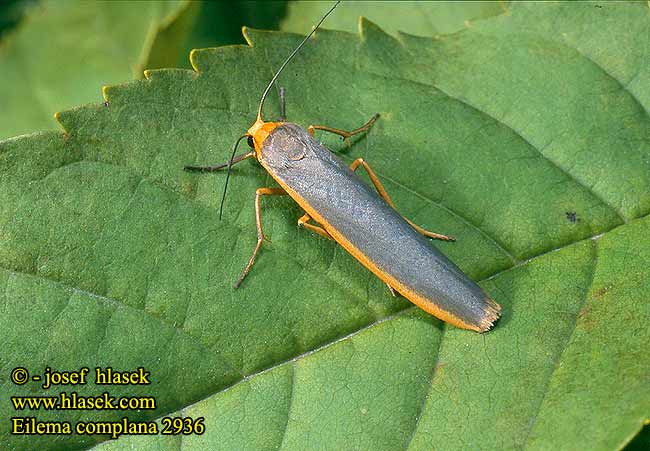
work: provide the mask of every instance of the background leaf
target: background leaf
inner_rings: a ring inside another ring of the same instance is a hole
[[[0,102],[7,107],[0,115],[0,139],[37,130],[54,128],[52,112],[81,104],[100,101],[99,90],[102,86],[143,77],[142,70],[166,67],[190,67],[188,55],[192,49],[245,42],[240,31],[243,25],[275,30],[286,9],[284,1],[182,2],[97,2],[92,3],[69,0],[56,2],[23,0],[0,5],[0,32],[6,33],[17,25],[27,10],[27,17],[13,35],[2,36],[5,40],[0,48]]]
[[[649,148],[647,61],[648,11],[643,5],[607,3],[596,9],[593,4],[514,5],[509,14],[478,22],[465,31],[433,40],[399,35],[397,40],[365,21],[360,36],[322,30],[280,80],[288,94],[288,114],[292,121],[353,128],[379,110],[382,119],[348,151],[331,137],[319,136],[348,160],[362,155],[376,169],[401,212],[427,228],[456,236],[458,243],[438,246],[482,284],[505,309],[494,331],[482,336],[446,326],[387,294],[384,286],[333,243],[295,229],[299,210],[285,199],[265,201],[265,230],[272,239],[240,291],[230,289],[254,245],[253,190],[272,182],[252,161],[235,168],[224,221],[216,220],[222,177],[182,173],[183,164],[224,161],[229,144],[251,124],[261,88],[299,38],[289,34],[249,32],[253,47],[230,47],[193,52],[192,61],[198,72],[171,70],[149,72],[146,80],[106,89],[108,104],[75,109],[58,115],[66,133],[49,132],[0,142],[0,265],[4,268],[1,378],[14,367],[72,369],[83,366],[148,367],[156,383],[141,390],[111,390],[112,394],[158,395],[159,411],[128,413],[131,419],[155,418],[170,412],[206,417],[207,434],[182,438],[183,448],[210,449],[578,449],[617,450],[633,437],[648,416],[648,318],[647,289]],[[181,442],[180,437],[125,437],[100,445],[106,448],[166,449]],[[29,437],[29,446],[62,449],[87,447],[104,437]],[[39,419],[119,419],[115,412],[38,412]],[[0,395],[0,405],[9,405],[8,395],[41,393],[36,385],[17,388],[4,378]],[[9,436],[4,427],[0,442],[6,448],[25,446],[25,437]],[[266,117],[278,116],[275,97],[269,101]],[[81,394],[96,393],[96,387],[86,386]]]
[[[158,32],[172,26],[174,38],[183,41],[187,31],[188,17],[195,13],[189,2],[145,2],[136,11],[129,2],[107,2],[43,1],[27,10],[27,16],[11,35],[3,37],[3,44],[0,48],[0,97],[3,107],[0,113],[0,139],[39,130],[54,128],[53,112],[80,104],[101,101],[100,87],[105,84],[125,81],[141,76],[142,70],[148,67],[166,64],[170,57],[162,58],[160,53],[149,55]],[[172,57],[174,62],[179,58],[177,54]]]
[[[346,1],[327,21],[327,28],[357,33],[358,29],[358,18],[362,16],[381,26],[383,30],[391,34],[401,31],[420,36],[431,36],[442,33],[452,33],[469,26],[473,20],[492,17],[506,12],[508,1],[482,1],[464,2],[442,1],[415,1],[385,2],[379,1]],[[288,12],[282,23],[282,30],[306,34],[333,2],[325,1],[293,1],[288,3]]]
[[[2,38],[5,34],[11,30],[19,23],[23,16],[26,8],[33,4],[33,0],[6,0],[0,4],[0,38]]]
[[[200,14],[186,46],[187,50],[179,62],[180,67],[190,67],[187,55],[193,49],[245,43],[242,33],[242,25],[262,29],[278,29],[280,21],[286,14],[287,2],[283,1],[258,1],[246,0],[244,1],[232,1],[228,2],[208,1],[197,2],[200,6]]]

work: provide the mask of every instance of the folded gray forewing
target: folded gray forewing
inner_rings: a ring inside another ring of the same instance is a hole
[[[485,317],[486,303],[490,301],[483,291],[427,240],[415,230],[369,186],[365,183],[341,160],[315,140],[302,128],[294,124],[285,124],[276,128],[264,142],[260,161],[274,177],[293,190],[329,224],[324,227],[334,228],[380,269],[401,282],[414,292],[435,302],[439,307],[471,324],[479,324]]]

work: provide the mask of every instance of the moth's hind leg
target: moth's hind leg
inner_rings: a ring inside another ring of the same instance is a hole
[[[323,237],[333,240],[333,238],[325,229],[320,226],[318,226],[308,223],[313,219],[306,212],[302,217],[298,219],[298,226],[303,227]]]
[[[310,135],[313,136],[315,130],[321,130],[336,134],[342,137],[345,142],[349,144],[349,138],[357,134],[362,133],[370,129],[379,116],[379,113],[376,113],[369,121],[362,126],[356,129],[351,131],[347,131],[326,126],[322,125],[310,125],[307,130]]]
[[[357,158],[350,166],[350,168],[353,172],[357,170],[359,166],[363,166],[380,196],[394,209],[396,209],[394,204],[383,186],[377,176],[363,158]],[[455,241],[455,238],[429,231],[415,224],[406,218],[403,219],[419,233],[430,238],[447,241]]]
[[[281,188],[259,188],[256,190],[255,205],[255,211],[257,231],[257,242],[254,250],[247,264],[239,278],[235,284],[235,288],[238,288],[250,270],[255,261],[257,255],[261,247],[264,237],[261,220],[260,198],[264,195],[286,195],[287,193]]]

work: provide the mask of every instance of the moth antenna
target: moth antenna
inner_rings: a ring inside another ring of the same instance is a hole
[[[308,40],[315,32],[329,15],[337,7],[341,0],[335,2],[335,3],[325,15],[321,19],[313,29],[293,51],[287,58],[280,67],[267,86],[262,96],[259,107],[258,112],[257,119],[261,120],[263,106],[266,98],[272,86],[282,71]]]
[[[246,138],[249,134],[244,134],[238,138],[234,146],[232,151],[231,156],[228,162],[228,168],[221,201],[219,211],[219,220],[223,219],[222,218],[223,207],[226,196],[227,189],[230,176],[234,158],[237,148],[242,139]]]

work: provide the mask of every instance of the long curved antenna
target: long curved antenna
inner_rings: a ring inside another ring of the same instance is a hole
[[[303,40],[289,56],[284,62],[269,83],[264,92],[261,99],[258,111],[257,119],[261,121],[262,110],[266,97],[271,88],[273,84],[276,80],[285,67],[292,59],[303,46],[307,41],[315,32],[332,11],[337,7],[341,0],[339,0],[331,7],[329,11],[325,14],[314,28]]]
[[[340,0],[335,2],[335,3],[325,15],[321,19],[313,29],[293,51],[283,63],[280,67],[267,86],[262,95],[256,119],[261,120],[262,109],[266,98],[272,86],[280,74],[297,53],[338,5]],[[222,219],[223,208],[232,166],[234,162],[235,153],[238,146],[242,139],[246,138],[249,134],[245,134],[240,136],[233,147],[231,157],[228,163],[228,169],[222,197],[219,210],[219,219]]]
[[[231,173],[231,169],[233,164],[236,151],[238,146],[242,139],[246,138],[249,134],[244,134],[238,138],[233,148],[231,156],[228,163],[228,169],[226,178],[222,197],[219,210],[219,220],[223,219],[222,218],[223,207],[226,195],[228,184],[229,178]]]

